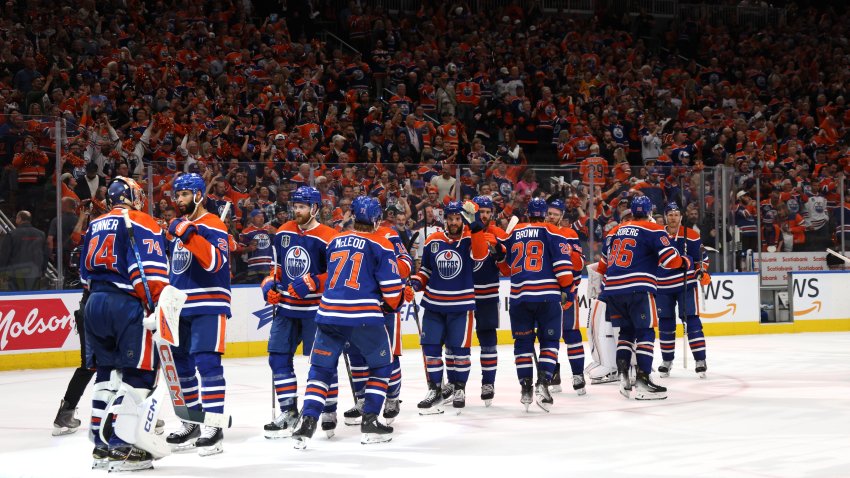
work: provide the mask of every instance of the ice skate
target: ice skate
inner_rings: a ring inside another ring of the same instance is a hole
[[[198,454],[201,456],[208,456],[221,453],[223,452],[223,432],[221,428],[204,426],[201,436],[196,441],[195,446],[198,450]]]
[[[673,363],[672,360],[664,360],[658,368],[658,370],[660,377],[665,378],[669,377],[673,367]]]
[[[698,374],[699,378],[704,379],[706,378],[707,367],[706,362],[705,360],[697,360],[696,363],[695,368],[695,372]]]
[[[103,445],[96,445],[92,451],[92,460],[93,458],[92,467],[93,470],[103,470],[108,468],[109,450],[107,446]]]
[[[317,427],[317,419],[314,417],[306,416],[302,416],[301,419],[291,437],[295,440],[293,447],[296,449],[305,449],[310,438],[311,439]]]
[[[665,387],[654,384],[651,380],[649,374],[640,371],[636,374],[635,399],[638,400],[659,400],[667,398],[667,390]]]
[[[532,378],[524,378],[520,380],[521,390],[521,402],[525,407],[526,412],[528,412],[530,405],[533,401],[533,393]]]
[[[454,393],[452,399],[452,406],[459,415],[465,406],[465,383],[456,383],[453,385]]]
[[[298,410],[293,408],[282,412],[269,424],[264,425],[264,437],[270,439],[285,438],[291,436],[293,430],[298,420]]]
[[[383,417],[388,425],[390,425],[400,413],[400,399],[396,398],[387,398],[385,401],[383,413]]]
[[[76,407],[71,407],[63,400],[61,400],[59,409],[53,424],[54,428],[52,432],[52,436],[59,436],[71,434],[77,431],[82,422],[75,417]]]
[[[442,385],[442,398],[445,403],[451,400],[454,394],[454,383],[447,383]]]
[[[321,414],[321,426],[322,430],[327,434],[327,438],[331,438],[335,435],[335,431],[337,424],[337,416],[336,412],[325,412]]]
[[[617,382],[618,380],[618,375],[616,371],[612,371],[604,375],[596,377],[590,376],[590,383],[594,385],[601,384]]]
[[[443,413],[441,406],[443,402],[443,398],[441,386],[438,384],[430,384],[428,392],[425,398],[417,404],[420,415],[424,415],[439,414]]]
[[[173,452],[185,451],[194,448],[195,444],[201,433],[201,427],[197,424],[183,421],[181,429],[168,435],[166,442],[170,445]]]
[[[108,468],[109,472],[139,471],[153,468],[153,458],[151,454],[134,446],[127,445],[109,449]]]
[[[388,442],[392,440],[393,427],[386,425],[379,422],[376,414],[364,414],[361,426],[361,444],[372,444]]]
[[[343,413],[345,425],[350,426],[358,425],[361,423],[362,411],[364,401],[365,400],[361,398],[356,400],[356,405]]]
[[[629,375],[630,366],[626,360],[619,359],[621,360],[617,360],[618,373],[618,377],[620,388],[620,392],[625,398],[630,399],[631,395],[632,387]]]
[[[553,404],[553,399],[549,389],[550,384],[548,380],[540,379],[536,385],[535,398],[536,404],[542,409],[547,412],[549,412]]]
[[[481,399],[484,401],[485,407],[491,406],[494,396],[494,384],[482,384]]]
[[[550,387],[549,391],[552,393],[558,393],[562,392],[560,368],[561,363],[556,363],[555,371],[550,382]]]
[[[586,384],[585,379],[583,375],[572,375],[572,382],[574,391],[576,392],[578,396],[582,396],[586,394]]]

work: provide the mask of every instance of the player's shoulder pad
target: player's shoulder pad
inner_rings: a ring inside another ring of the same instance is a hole
[[[298,227],[296,221],[291,220],[286,222],[279,227],[277,231],[279,234],[280,232],[297,233],[298,231]]]
[[[445,231],[436,231],[436,232],[429,234],[426,239],[424,245],[426,245],[432,242],[436,241],[449,242],[448,238],[444,232]]]
[[[701,238],[700,234],[695,230],[691,228],[685,228],[686,234],[686,238],[690,240],[700,240]]]
[[[208,212],[197,219],[193,222],[197,225],[203,226],[207,228],[216,230],[227,234],[227,228],[220,218],[214,214]]]
[[[498,239],[502,240],[506,239],[508,235],[504,229],[491,223],[486,230],[486,232],[490,233],[497,237]]]
[[[548,233],[561,238],[566,239],[568,238],[561,227],[548,223],[544,223],[544,226]]]
[[[338,235],[338,232],[334,229],[328,226],[323,224],[319,224],[319,225],[309,230],[305,234],[319,239],[327,245],[332,239]]]
[[[142,211],[130,210],[129,212],[129,216],[132,222],[146,229],[150,230],[153,234],[158,234],[162,232],[161,228],[154,218]]]
[[[622,224],[641,228],[652,231],[666,232],[665,228],[661,225],[650,221],[640,219],[642,220],[635,220]]]
[[[388,239],[397,238],[399,237],[397,231],[389,227],[383,226],[379,226],[376,231],[376,233]]]
[[[564,236],[569,239],[577,239],[579,238],[577,233],[575,230],[568,226],[560,228],[563,236]]]

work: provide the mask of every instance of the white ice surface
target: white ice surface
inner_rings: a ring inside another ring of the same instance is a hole
[[[631,476],[655,477],[716,476],[772,477],[809,476],[850,476],[850,333],[708,337],[709,377],[700,381],[692,370],[684,370],[679,354],[671,378],[656,380],[669,387],[669,399],[655,402],[628,401],[620,396],[615,385],[588,385],[588,395],[579,398],[570,389],[555,395],[554,409],[548,414],[533,406],[527,414],[520,403],[511,346],[499,346],[500,361],[493,407],[485,408],[479,398],[480,373],[477,348],[473,348],[473,368],[468,386],[467,408],[458,416],[450,409],[443,415],[419,417],[415,405],[426,394],[420,351],[411,349],[403,357],[402,411],[391,443],[365,446],[359,443],[359,427],[347,427],[341,423],[341,412],[353,404],[347,383],[340,384],[340,422],[336,437],[328,441],[320,429],[305,451],[293,450],[291,440],[265,440],[260,432],[271,416],[270,372],[264,358],[224,360],[228,389],[225,409],[233,415],[234,427],[225,432],[224,454],[202,458],[193,453],[172,455],[156,462],[154,470],[141,472],[136,476],[257,478],[269,476],[282,477],[361,476],[489,478],[532,476],[560,477]],[[86,438],[91,386],[80,403],[79,415],[84,424],[76,434],[51,438],[52,422],[72,369],[0,372],[0,477],[57,477],[104,476],[106,472],[89,470],[91,445]],[[307,364],[304,357],[296,358],[296,372],[303,387]],[[169,405],[163,413],[170,431],[178,424]]]

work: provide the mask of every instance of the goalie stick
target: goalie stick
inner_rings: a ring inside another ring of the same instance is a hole
[[[160,359],[162,371],[167,383],[172,403],[175,413],[181,420],[219,428],[230,428],[232,421],[231,417],[227,415],[190,409],[185,404],[170,346],[157,332],[156,337],[156,347]],[[123,207],[122,212],[124,221],[140,275],[146,298],[146,308],[153,313],[155,309],[141,258],[134,234],[132,222],[129,217],[129,210]]]

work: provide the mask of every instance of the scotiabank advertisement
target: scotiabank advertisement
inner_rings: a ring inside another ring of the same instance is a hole
[[[789,278],[789,273],[793,272],[802,271],[814,272],[815,271],[827,271],[828,269],[826,262],[826,252],[783,252],[781,253],[762,253],[761,262],[759,260],[758,253],[754,255],[755,270],[759,270],[759,266],[761,263],[762,279],[762,286],[772,287],[773,286],[787,286]]]
[[[70,351],[79,350],[79,339],[76,334],[73,312],[78,309],[81,296],[80,291],[64,291],[14,295],[10,294],[0,295],[0,355],[28,353]],[[759,322],[758,278],[755,273],[747,274],[720,274],[713,276],[710,284],[701,288],[700,315],[706,323]],[[227,343],[266,341],[268,337],[274,307],[263,302],[259,286],[235,286],[232,291],[233,316],[227,323]],[[500,329],[509,331],[510,325],[507,299],[510,287],[508,279],[500,282]],[[402,333],[414,335],[418,333],[416,322],[416,307],[406,303],[402,308]],[[579,290],[579,313],[581,326],[586,326],[588,315],[587,280],[582,280]],[[420,324],[423,310],[419,307]],[[417,301],[421,300],[421,292],[417,297]]]

